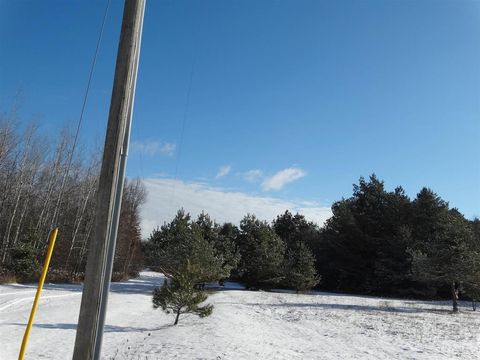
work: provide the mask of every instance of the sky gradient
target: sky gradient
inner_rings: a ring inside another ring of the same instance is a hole
[[[212,1],[147,1],[133,122],[131,154],[126,175],[145,179],[150,194],[143,226],[146,233],[172,215],[176,207],[183,206],[194,213],[203,207],[222,220],[239,221],[234,218],[249,207],[266,217],[286,207],[303,212],[318,222],[323,221],[333,201],[352,195],[352,185],[360,177],[375,173],[385,181],[388,190],[401,184],[412,199],[423,186],[428,186],[468,217],[480,216],[480,3],[473,1]],[[48,7],[44,2],[0,0],[0,111],[8,110],[20,90],[22,103],[22,117],[26,120],[36,115],[42,120],[42,130],[53,135],[62,124],[77,121],[106,1],[48,1]],[[82,141],[90,145],[103,143],[123,6],[121,2],[113,0],[108,15],[81,133]],[[237,206],[224,199],[250,204],[232,212]]]

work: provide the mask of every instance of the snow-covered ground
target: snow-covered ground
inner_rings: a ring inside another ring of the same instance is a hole
[[[312,295],[300,295],[285,293],[253,292],[236,290],[215,292],[208,299],[216,307],[211,317],[201,319],[193,316],[183,316],[178,326],[172,326],[173,316],[152,308],[151,289],[163,282],[162,275],[145,271],[140,278],[113,285],[109,303],[103,353],[105,359],[430,359],[480,359],[480,313],[473,313],[465,303],[460,314],[451,314],[449,303],[395,300],[323,293]],[[45,287],[27,350],[27,359],[70,359],[72,353],[79,307],[81,287],[76,285],[51,285]],[[35,290],[34,286],[14,285],[0,285],[0,360],[16,359]]]

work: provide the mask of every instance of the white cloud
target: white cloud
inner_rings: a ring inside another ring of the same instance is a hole
[[[216,178],[220,178],[225,176],[229,174],[231,170],[231,165],[225,165],[221,167],[220,167],[217,173]]]
[[[247,171],[244,175],[244,179],[249,182],[253,182],[252,183],[256,181],[263,176],[263,172],[261,170],[257,169]]]
[[[131,151],[134,153],[141,153],[145,155],[152,156],[159,154],[159,155],[172,156],[176,148],[176,144],[163,142],[156,140],[147,140],[143,141],[136,141],[132,142],[131,147]]]
[[[154,228],[172,220],[178,209],[182,207],[193,216],[197,216],[203,210],[218,222],[232,222],[236,224],[248,213],[252,213],[261,219],[271,221],[286,210],[303,214],[307,219],[315,222],[321,226],[331,215],[331,209],[314,202],[292,201],[268,197],[256,196],[240,192],[229,191],[204,184],[182,181],[164,178],[152,178],[143,180],[147,190],[147,200],[141,211],[142,237],[148,237]]]
[[[287,184],[297,180],[305,176],[306,172],[299,168],[295,168],[287,168],[278,172],[271,177],[264,180],[262,184],[262,188],[266,191],[271,190],[279,190],[283,188]]]

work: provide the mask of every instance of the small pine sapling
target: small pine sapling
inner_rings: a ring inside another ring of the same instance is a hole
[[[199,271],[188,261],[169,281],[165,280],[162,286],[154,289],[153,294],[153,304],[154,308],[160,308],[167,313],[173,313],[176,315],[174,325],[177,325],[181,314],[190,313],[196,314],[200,317],[205,317],[211,315],[214,306],[210,304],[202,306],[198,306],[208,298],[208,295],[203,291],[194,288],[198,280],[198,275]]]

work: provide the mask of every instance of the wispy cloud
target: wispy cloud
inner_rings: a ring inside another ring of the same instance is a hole
[[[266,191],[271,190],[279,190],[283,188],[287,184],[297,180],[305,176],[306,172],[300,168],[296,168],[292,167],[293,168],[287,168],[278,172],[272,176],[264,180],[262,184],[262,189]]]
[[[248,170],[244,175],[244,179],[249,182],[253,182],[252,183],[256,181],[263,176],[263,174],[262,170],[258,169]]]
[[[232,168],[232,166],[230,165],[225,165],[221,167],[220,167],[216,175],[216,177],[217,179],[225,176],[229,174]]]
[[[176,148],[176,144],[172,143],[163,142],[156,140],[145,140],[143,141],[134,141],[131,145],[131,151],[134,153],[139,153],[150,156],[158,155],[171,156],[174,154]]]
[[[205,211],[218,222],[232,222],[236,224],[248,213],[252,213],[261,219],[270,221],[286,210],[303,214],[309,220],[321,225],[332,215],[329,207],[325,207],[315,202],[310,202],[278,199],[273,197],[256,196],[246,193],[230,191],[200,183],[188,182],[164,178],[151,178],[144,180],[148,193],[147,200],[141,211],[141,222],[142,234],[145,238],[150,235],[151,231],[158,226],[173,219],[177,210],[182,207],[193,216],[197,216],[201,211]]]

